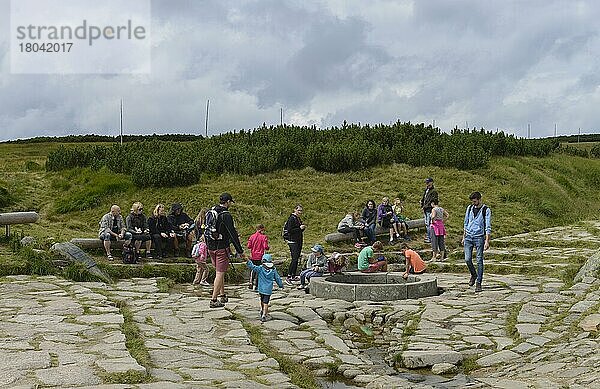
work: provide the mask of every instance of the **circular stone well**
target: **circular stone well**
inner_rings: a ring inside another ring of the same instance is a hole
[[[385,301],[411,299],[434,296],[438,295],[437,278],[420,275],[409,275],[408,279],[403,278],[401,273],[396,274],[390,273],[370,273],[353,272],[342,274],[338,274],[325,277],[311,277],[309,292],[316,297],[334,299],[340,299],[348,301],[362,300],[371,301]]]

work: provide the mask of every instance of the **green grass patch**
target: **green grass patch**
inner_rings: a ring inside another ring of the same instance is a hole
[[[102,379],[104,384],[138,384],[147,383],[155,381],[151,376],[146,373],[138,371],[131,370],[124,372],[105,373],[100,375]]]
[[[121,329],[126,339],[125,344],[127,349],[131,355],[139,364],[147,369],[153,366],[152,365],[149,353],[145,345],[143,336],[134,320],[132,311],[128,308],[127,304],[124,300],[116,301],[116,305],[123,316],[124,320],[123,324],[121,324]],[[149,377],[147,374],[143,374],[147,381]]]
[[[464,358],[463,359],[461,363],[462,372],[466,375],[470,374],[472,371],[476,370],[480,367],[479,366],[476,362],[476,360],[480,357],[476,355],[471,355]]]
[[[95,208],[101,204],[103,199],[108,198],[112,195],[120,194],[127,191],[133,187],[131,180],[125,176],[109,172],[105,169],[98,171],[93,171],[89,169],[74,169],[67,173],[67,177],[71,177],[76,186],[69,191],[66,195],[57,200],[55,208],[57,213],[62,214],[74,211],[81,211]]]
[[[508,307],[508,314],[505,323],[505,328],[506,334],[512,338],[516,341],[520,338],[516,327],[518,315],[521,309],[524,304],[523,302],[519,303],[513,304]]]
[[[157,280],[157,286],[160,292],[165,293],[169,293],[175,285],[175,281],[169,278],[160,278],[158,279]]]
[[[317,389],[321,387],[310,370],[310,369],[299,363],[295,362],[288,357],[278,351],[272,346],[268,342],[261,332],[260,327],[250,324],[240,315],[233,314],[236,320],[240,321],[244,328],[249,334],[251,343],[257,347],[261,353],[275,359],[279,363],[281,371],[289,376],[292,383],[302,388],[309,389]]]

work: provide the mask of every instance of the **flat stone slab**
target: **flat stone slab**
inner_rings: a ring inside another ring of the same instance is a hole
[[[418,368],[432,366],[436,364],[443,363],[457,364],[462,361],[462,355],[455,351],[428,351],[410,350],[402,353],[401,358],[403,366],[410,368]]]
[[[579,325],[584,331],[597,331],[600,324],[600,314],[591,314],[582,319]]]
[[[101,359],[96,361],[96,365],[104,370],[108,373],[121,373],[126,372],[130,370],[143,372],[147,371],[143,366],[139,365],[136,360],[130,356],[128,357],[117,358],[111,359]]]
[[[512,351],[508,350],[503,350],[498,352],[497,352],[487,356],[477,359],[476,363],[480,366],[485,367],[508,362],[521,357],[520,355]]]
[[[35,373],[37,379],[41,381],[43,385],[63,387],[94,385],[98,385],[102,383],[102,381],[99,377],[95,375],[94,369],[88,366],[65,366],[61,366],[38,370]]]

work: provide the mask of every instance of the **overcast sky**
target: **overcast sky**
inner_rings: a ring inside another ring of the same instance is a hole
[[[0,0],[0,140],[48,135],[55,136],[84,133],[117,134],[119,98],[125,100],[125,128],[127,133],[204,133],[206,101],[210,98],[209,134],[279,123],[281,107],[286,123],[327,127],[344,122],[385,123],[398,120],[437,125],[446,132],[456,126],[500,129],[525,137],[530,123],[532,137],[553,136],[556,123],[558,134],[599,133],[600,123],[600,1],[426,1],[345,0],[325,1],[240,1],[152,0],[151,73],[146,75],[11,75],[9,0]]]

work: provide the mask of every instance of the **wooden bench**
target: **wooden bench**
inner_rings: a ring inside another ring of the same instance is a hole
[[[103,242],[100,238],[96,237],[97,238],[74,238],[70,240],[70,244],[71,243],[83,249],[99,249],[104,248]],[[111,241],[111,245],[116,245],[113,247],[117,247],[121,248],[125,240],[118,240],[114,241]]]
[[[336,232],[325,235],[325,241],[329,243],[336,243],[350,240],[354,239],[354,233],[343,233]],[[415,219],[413,220],[408,220],[406,223],[409,230],[414,230],[425,227],[425,219]],[[389,235],[389,229],[377,226],[375,232],[376,236],[385,235]]]
[[[23,224],[36,223],[40,218],[38,212],[12,212],[8,213],[0,213],[0,226],[6,226],[6,236],[9,237],[10,235],[10,226],[16,224]]]

